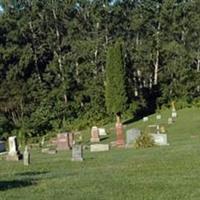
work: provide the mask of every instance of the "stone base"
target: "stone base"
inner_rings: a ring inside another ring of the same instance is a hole
[[[72,158],[71,161],[83,161],[83,158]]]
[[[20,154],[8,154],[6,158],[6,160],[11,161],[17,161],[21,160],[23,156]]]
[[[92,152],[96,152],[109,151],[109,145],[107,144],[92,144],[90,147],[90,151]]]
[[[123,140],[117,140],[116,142],[116,146],[119,148],[124,148],[125,146],[125,141]]]
[[[91,138],[90,141],[92,143],[96,143],[100,142],[100,139],[98,138]]]

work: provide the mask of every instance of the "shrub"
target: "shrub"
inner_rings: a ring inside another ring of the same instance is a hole
[[[142,134],[137,138],[135,143],[134,146],[136,148],[145,148],[155,146],[155,144],[153,140],[152,136],[146,133]]]

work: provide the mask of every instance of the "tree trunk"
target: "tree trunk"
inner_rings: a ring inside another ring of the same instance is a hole
[[[154,65],[154,85],[157,85],[158,83],[158,77],[159,63],[159,52],[157,49],[156,54],[156,61]]]

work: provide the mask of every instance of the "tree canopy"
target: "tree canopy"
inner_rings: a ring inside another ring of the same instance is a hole
[[[182,101],[189,103],[199,98],[200,86],[200,0],[136,0],[132,1],[128,0],[103,1],[95,0],[58,0],[36,1],[24,0],[17,1],[1,0],[0,4],[2,9],[0,19],[0,135],[22,132],[31,136],[43,135],[52,131],[80,129],[95,123],[104,123],[112,113],[116,111],[116,107],[124,111],[124,115],[134,114],[134,116],[146,112],[152,112],[159,106],[166,105],[172,100]],[[109,75],[109,71],[117,69],[117,64],[124,67],[117,72],[122,78],[121,85],[112,86],[111,90],[106,92],[106,85],[109,81],[115,83]],[[106,98],[118,91],[123,97],[120,103],[114,102],[108,106]],[[117,41],[122,41],[123,46],[122,50],[115,45]],[[107,70],[108,65],[113,66]]]

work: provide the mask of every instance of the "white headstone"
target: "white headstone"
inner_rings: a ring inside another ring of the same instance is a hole
[[[176,111],[172,111],[172,116],[171,114],[172,118],[176,118],[177,116],[177,112]]]
[[[143,117],[143,122],[147,122],[148,121],[148,117]]]
[[[99,128],[99,135],[102,136],[106,136],[107,134],[104,128]]]
[[[109,145],[107,144],[94,144],[90,145],[90,151],[92,152],[96,152],[109,151]]]
[[[168,118],[168,124],[172,124],[173,122],[172,118]]]
[[[9,151],[6,159],[8,160],[17,161],[21,159],[22,157],[22,156],[19,151],[18,148],[17,140],[16,136],[11,136],[13,137],[9,137],[8,141],[9,147]]]
[[[167,142],[167,134],[151,134],[152,137],[156,145],[161,145],[159,146],[165,145],[169,145]]]
[[[157,116],[156,114],[156,119],[159,120],[161,119],[161,115],[159,113]]]
[[[18,148],[16,136],[13,136],[8,138],[9,148],[9,153],[8,154],[12,155],[16,155],[18,151]]]

